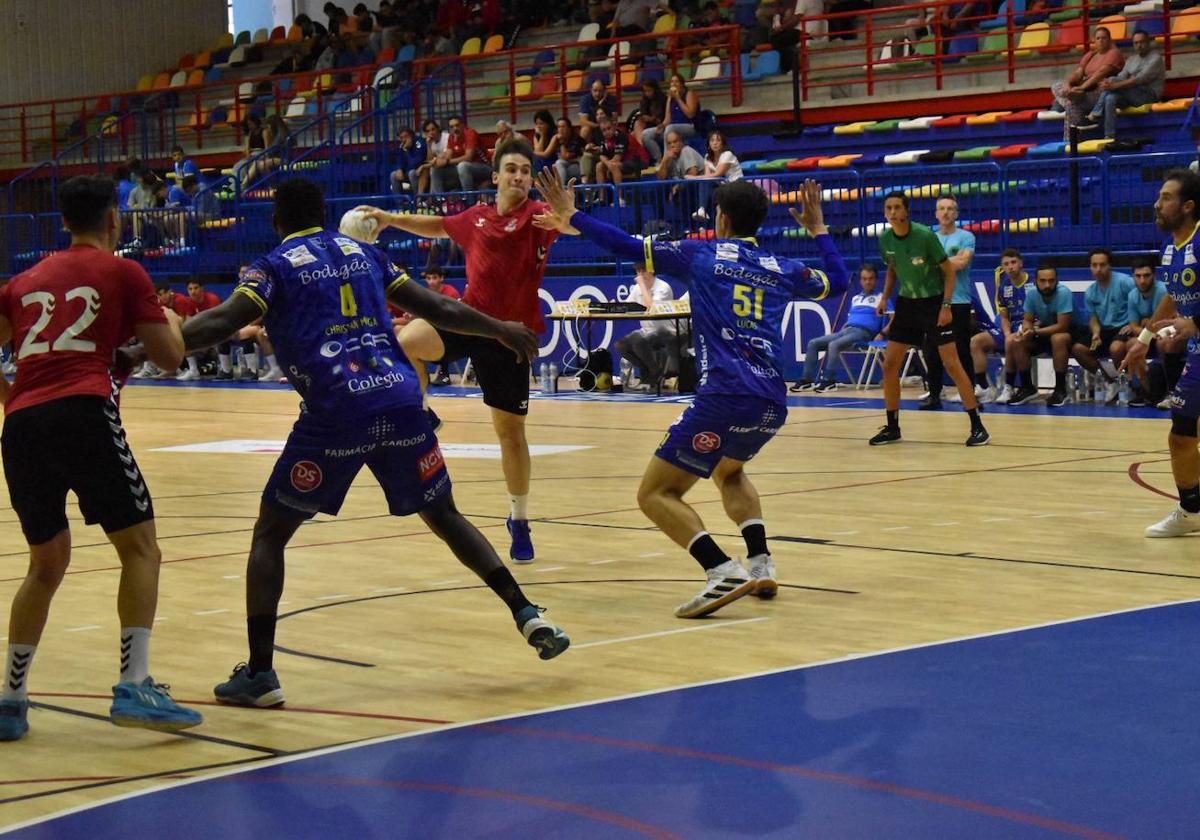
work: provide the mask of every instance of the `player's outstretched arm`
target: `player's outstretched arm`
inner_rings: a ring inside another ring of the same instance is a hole
[[[183,339],[188,352],[213,346],[224,341],[239,330],[262,316],[263,308],[246,294],[235,291],[227,300],[218,306],[190,318],[183,326]]]
[[[824,220],[821,202],[821,185],[813,179],[807,179],[802,186],[802,206],[800,210],[789,208],[790,215],[813,237],[820,251],[826,279],[799,283],[795,286],[797,295],[818,299],[843,292],[849,286],[849,275],[842,257],[829,233],[829,229]]]
[[[375,219],[380,231],[390,226],[424,238],[447,238],[448,234],[444,225],[442,217],[400,213],[393,213],[368,205],[362,205],[354,208],[366,216]]]
[[[409,313],[425,319],[436,326],[450,331],[493,338],[513,351],[521,361],[531,361],[537,357],[539,349],[538,337],[528,328],[520,323],[495,319],[456,300],[431,291],[420,285],[410,281],[393,284],[388,295],[389,300]]]

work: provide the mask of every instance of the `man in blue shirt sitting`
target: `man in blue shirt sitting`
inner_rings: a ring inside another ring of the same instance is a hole
[[[891,317],[877,315],[877,306],[882,295],[877,289],[877,268],[871,264],[864,264],[860,270],[860,280],[861,292],[853,297],[845,326],[840,330],[811,340],[806,344],[805,362],[802,377],[789,389],[793,392],[812,390],[821,393],[837,390],[837,365],[842,352],[873,340],[884,330]],[[819,364],[819,353],[826,352],[823,376],[818,383],[816,379]]]
[[[400,193],[406,190],[416,193],[418,184],[418,170],[428,160],[428,147],[424,138],[417,135],[412,128],[405,127],[399,131],[399,147],[397,151],[396,168],[391,174],[390,180],[393,193]]]
[[[1055,387],[1046,404],[1050,407],[1058,407],[1067,403],[1066,376],[1069,362],[1074,312],[1073,297],[1069,289],[1059,283],[1056,269],[1051,266],[1038,267],[1035,280],[1036,287],[1025,294],[1023,321],[1020,329],[1012,335],[1007,347],[1012,356],[1020,384],[1014,391],[1009,404],[1015,406],[1024,404],[1038,395],[1038,389],[1032,385],[1032,358],[1048,352],[1052,356],[1055,375]]]
[[[1118,392],[1117,369],[1126,354],[1126,341],[1138,333],[1129,326],[1127,304],[1130,292],[1137,291],[1131,275],[1112,271],[1112,253],[1106,248],[1093,248],[1088,255],[1094,283],[1085,292],[1087,324],[1078,324],[1075,329],[1072,353],[1081,366],[1093,373],[1100,371],[1108,382],[1106,402],[1115,400]]]

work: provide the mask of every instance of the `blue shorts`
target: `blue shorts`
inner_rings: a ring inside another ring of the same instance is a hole
[[[1200,354],[1194,353],[1189,353],[1183,370],[1170,397],[1170,407],[1172,415],[1177,415],[1190,418],[1200,417]]]
[[[689,473],[708,478],[723,457],[745,462],[751,460],[767,442],[771,440],[783,425],[787,416],[786,405],[758,397],[732,397],[721,395],[699,396],[670,427],[655,456]]]
[[[986,330],[987,334],[991,337],[995,346],[996,350],[999,354],[1003,355],[1005,351],[1005,337],[1002,329],[998,327]]]
[[[392,515],[404,516],[420,511],[450,492],[451,484],[440,448],[424,411],[419,406],[396,409],[377,415],[357,418],[350,424],[304,414],[297,420],[263,492],[263,502],[309,519],[318,512],[336,516],[354,479],[364,465],[370,470],[383,490]]]

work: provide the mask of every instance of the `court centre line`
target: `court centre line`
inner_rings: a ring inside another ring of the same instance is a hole
[[[566,568],[565,566],[550,566],[548,567],[540,567],[531,569],[532,572],[537,573],[541,573],[562,570]]]
[[[102,629],[102,625],[86,625],[82,626],[70,628],[66,628],[64,632],[79,632],[97,629]]]
[[[664,556],[664,552],[651,552],[638,555],[640,559],[641,558],[647,558],[651,557]],[[604,561],[594,561],[593,564],[597,564],[607,562],[615,562],[611,560],[606,560]]]
[[[229,608],[221,608],[217,609],[213,609],[193,612],[195,616],[203,616],[212,615],[230,612]]]
[[[373,593],[378,593],[401,592],[406,591],[406,587],[385,587],[372,590]]]
[[[911,526],[903,525],[898,526],[893,526],[880,529],[882,531],[895,531],[902,530],[911,529]]]
[[[1012,521],[1012,519],[1008,517],[991,517],[982,519],[981,522],[988,523],[1001,522],[1005,522]]]
[[[605,559],[592,561],[588,561],[588,565],[602,565],[617,562],[622,558],[611,558],[609,559]],[[661,553],[654,553],[656,554],[640,555],[640,557],[661,556]]]
[[[321,596],[317,596],[313,599],[318,601],[327,600],[335,600],[343,598],[348,597],[345,593],[336,594]]]
[[[428,585],[432,586],[443,586],[453,584],[457,584],[461,582],[461,579],[452,579],[448,580],[445,580],[433,582]]]
[[[759,622],[769,620],[769,616],[727,621],[723,621],[702,626],[677,629],[649,633],[571,645],[576,650],[586,648],[626,642],[677,634],[717,629],[748,623]]]

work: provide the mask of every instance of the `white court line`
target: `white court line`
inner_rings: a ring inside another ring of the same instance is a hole
[[[605,559],[601,560],[589,561],[588,565],[599,565],[612,563],[617,562],[621,559],[619,558],[613,558],[609,559]],[[657,556],[655,555],[642,555],[643,557],[648,556]]]
[[[225,575],[222,579],[231,580],[236,580],[240,579],[241,575]]]
[[[901,526],[893,526],[885,528],[879,529],[882,531],[894,531],[910,529],[912,526],[903,525]]]
[[[832,535],[838,536],[845,535],[855,535],[861,532],[857,530],[853,530],[851,531],[829,532]]]
[[[550,566],[546,567],[539,567],[529,570],[536,573],[556,571],[561,570],[567,568],[564,566]]]
[[[944,527],[955,526],[961,524],[957,521],[948,521],[950,522],[932,523],[931,527]]]
[[[197,611],[193,615],[202,616],[212,615],[230,612],[230,610],[226,608],[219,609],[216,609]]]
[[[431,586],[441,586],[460,583],[462,581],[459,579],[452,579],[450,580],[446,580],[434,582],[427,585]]]
[[[651,557],[664,556],[664,552],[651,552],[638,555],[640,559],[641,558],[647,558]],[[611,561],[597,561],[597,563],[602,562],[613,562]]]
[[[1046,518],[1058,516],[1060,514],[1054,513],[1040,513],[1038,514],[1032,514],[1030,518]]]
[[[345,594],[332,594],[334,595],[317,596],[313,599],[320,601],[327,600],[335,600],[344,598],[349,597]]]
[[[790,672],[798,672],[828,665],[944,646],[1019,632],[1025,632],[1149,610],[1200,603],[1200,599],[1186,599],[1080,616],[1072,618],[1040,623],[865,653],[860,653],[798,665],[785,666],[741,675],[706,680],[533,710],[454,723],[419,731],[367,739],[278,758],[259,761],[248,767],[232,768],[201,777],[182,780],[149,789],[127,793],[66,809],[56,813],[38,817],[0,829],[0,836],[83,811],[167,790],[299,761],[400,740],[427,736],[469,727],[518,719],[555,712],[566,711],[685,690],[729,683]]]
[[[153,619],[155,623],[168,621],[171,619],[166,616],[157,616]]]
[[[372,590],[373,593],[383,593],[400,592],[407,591],[406,587],[388,587],[384,588],[380,588]]]
[[[1012,521],[1012,519],[1008,517],[993,517],[980,520],[985,523],[1000,522],[1005,522]]]
[[[82,626],[70,628],[66,628],[64,632],[79,632],[97,629],[102,629],[102,625],[86,625]]]
[[[580,649],[638,640],[691,632],[718,629],[742,624],[769,620],[769,616],[711,623],[700,626],[677,629],[649,633],[571,645],[575,649]]]

